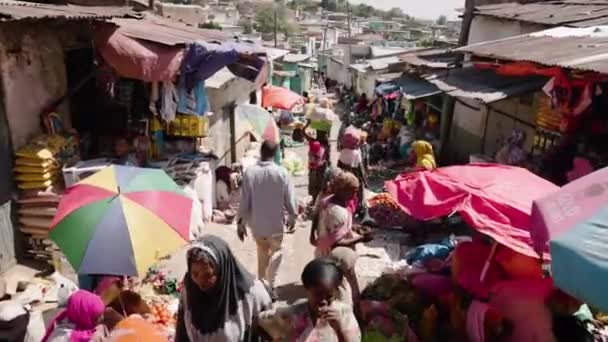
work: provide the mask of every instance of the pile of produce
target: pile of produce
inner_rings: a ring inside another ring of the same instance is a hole
[[[370,216],[378,223],[379,227],[401,227],[406,226],[412,223],[412,218],[407,215],[395,200],[387,193],[382,193],[370,199],[368,203]]]
[[[161,294],[179,296],[179,285],[177,279],[171,278],[163,273],[158,269],[154,267],[151,267],[148,272],[144,281],[146,283],[151,284],[155,291]]]
[[[154,324],[163,331],[171,327],[175,327],[177,318],[175,313],[172,313],[169,309],[167,305],[160,302],[150,305],[151,313],[151,320],[153,324]]]

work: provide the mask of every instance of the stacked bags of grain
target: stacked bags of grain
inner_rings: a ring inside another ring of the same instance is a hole
[[[20,229],[25,237],[28,255],[38,259],[50,259],[53,249],[52,244],[48,239],[49,229],[60,199],[60,193],[63,188],[61,173],[61,163],[58,157],[66,145],[67,141],[64,137],[57,135],[43,135],[34,139],[17,151],[14,169],[16,183],[19,190],[18,211],[18,221]]]

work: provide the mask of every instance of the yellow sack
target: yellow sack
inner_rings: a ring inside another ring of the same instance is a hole
[[[27,166],[40,168],[44,169],[54,167],[57,165],[54,159],[50,159],[44,160],[40,159],[22,158],[17,158],[15,162],[16,166]]]
[[[35,173],[25,173],[19,174],[14,178],[18,181],[23,182],[43,182],[49,180],[55,176],[56,174],[53,172],[49,172],[45,173],[41,173],[43,174]]]
[[[17,151],[15,156],[33,159],[52,159],[66,144],[66,140],[64,137],[57,135],[43,135],[34,139]]]
[[[56,171],[56,167],[47,167],[25,166],[21,166],[17,165],[14,169],[13,168],[14,172],[25,174],[23,173],[32,174],[43,174]]]
[[[44,189],[45,189],[53,185],[53,181],[51,180],[45,180],[47,181],[29,182],[19,182],[18,184],[18,188],[23,190]]]

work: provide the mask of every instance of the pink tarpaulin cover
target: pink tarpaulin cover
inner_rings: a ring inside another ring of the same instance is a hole
[[[303,97],[296,93],[288,89],[283,87],[273,86],[265,86],[262,91],[262,107],[270,107],[274,108],[279,109],[291,110],[295,105],[303,102]]]
[[[99,27],[95,33],[95,43],[98,50],[106,62],[121,76],[150,82],[163,81],[170,81],[177,75],[184,55],[183,48],[174,46],[167,46],[148,41],[130,38],[122,34],[119,29],[112,27]]]
[[[500,243],[520,253],[534,257],[539,256],[534,250],[530,234],[530,217],[533,201],[543,197],[559,189],[556,185],[537,176],[525,169],[497,164],[469,164],[458,166],[445,167],[430,171],[419,171],[402,174],[392,181],[386,183],[387,190],[393,196],[409,215],[419,220],[429,220],[453,214],[458,212],[466,222],[479,231],[491,237]]]

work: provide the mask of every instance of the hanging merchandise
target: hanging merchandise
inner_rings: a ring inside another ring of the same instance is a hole
[[[177,111],[178,103],[179,98],[178,97],[177,90],[174,84],[170,81],[162,82],[162,88],[161,109],[160,113],[163,120],[167,122],[171,122],[175,120],[175,116]]]
[[[159,113],[157,106],[157,104],[160,99],[159,83],[157,82],[152,82],[150,85],[150,91],[149,108],[150,112],[155,115],[158,115]]]
[[[415,114],[414,105],[413,100],[408,100],[407,98],[403,97],[401,100],[401,106],[404,110],[406,123],[408,126],[412,126],[414,124]]]
[[[543,91],[551,98],[551,104],[553,108],[561,113],[562,115],[571,117],[578,116],[587,110],[592,105],[593,85],[591,82],[577,82],[571,81],[564,72],[560,72],[555,76],[543,87]],[[566,125],[571,126],[571,122]]]
[[[186,76],[180,76],[178,87],[177,89],[179,98],[178,105],[178,111],[183,114],[204,115],[207,110],[208,106],[206,93],[204,81],[197,81],[191,89],[186,86]]]

